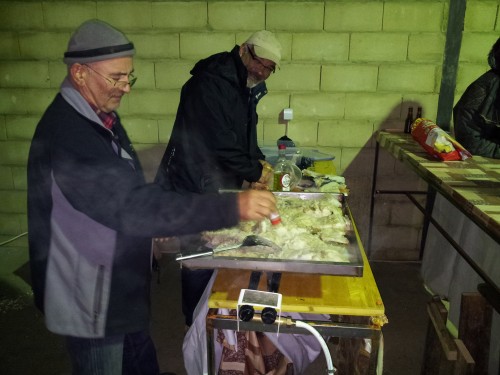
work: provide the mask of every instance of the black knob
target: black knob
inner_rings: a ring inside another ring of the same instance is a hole
[[[270,307],[266,307],[262,310],[261,317],[263,323],[268,324],[272,324],[275,322],[277,315],[277,313],[275,309]]]
[[[254,314],[254,310],[253,306],[247,305],[242,305],[239,309],[238,315],[240,319],[241,320],[247,322],[251,320],[253,318]]]

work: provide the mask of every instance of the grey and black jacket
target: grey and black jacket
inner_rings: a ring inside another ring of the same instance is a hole
[[[201,193],[218,191],[220,189],[239,189],[244,181],[254,182],[259,180],[262,170],[262,166],[259,160],[265,158],[257,144],[257,131],[256,126],[258,119],[256,108],[258,102],[267,92],[264,81],[252,89],[247,88],[247,71],[239,55],[239,46],[235,46],[231,52],[218,53],[196,63],[191,72],[192,76],[182,88],[180,101],[171,137],[157,174],[157,182],[178,192],[189,191]]]
[[[150,315],[151,237],[179,235],[236,225],[238,221],[237,195],[181,195],[164,189],[159,185],[145,182],[139,161],[119,118],[112,132],[104,127],[93,110],[69,82],[65,80],[59,93],[43,115],[35,131],[30,150],[28,164],[28,222],[30,263],[35,303],[44,312],[48,329],[55,333],[80,337],[100,337],[144,330],[148,329]]]
[[[491,69],[480,77],[469,86],[455,106],[453,111],[454,123],[454,135],[457,141],[473,154],[486,157],[495,158],[500,158],[500,97],[499,93],[500,81],[499,71]]]

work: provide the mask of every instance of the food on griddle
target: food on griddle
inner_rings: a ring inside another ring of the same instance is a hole
[[[203,236],[210,247],[226,246],[232,244],[238,244],[249,234],[256,234],[273,242],[276,246],[263,246],[243,247],[221,253],[215,256],[295,260],[305,260],[339,262],[350,262],[350,256],[347,246],[349,241],[346,235],[352,230],[350,220],[344,215],[342,205],[337,196],[332,194],[326,194],[317,199],[300,199],[288,196],[278,196],[278,207],[283,224],[274,227],[267,219],[260,222],[244,222],[236,227],[215,231],[204,232]]]

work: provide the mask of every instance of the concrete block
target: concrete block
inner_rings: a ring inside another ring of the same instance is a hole
[[[21,229],[20,225],[19,220],[16,219],[15,215],[9,214],[0,213],[0,235],[4,236],[9,235],[5,237],[11,237],[9,236],[17,235],[21,233]],[[5,238],[6,241],[9,238]]]
[[[156,143],[152,144],[137,144],[136,149],[137,154],[143,168],[145,178],[147,183],[153,182],[156,176],[160,162],[165,150],[165,145]]]
[[[14,189],[14,180],[13,178],[12,167],[4,165],[0,165],[0,190],[10,190]]]
[[[317,136],[318,130],[318,122],[313,120],[301,119],[296,119],[298,120],[289,123],[288,129],[287,136],[293,140],[299,147],[316,146],[318,140]],[[281,137],[280,135],[276,140]],[[281,134],[284,135],[284,132]]]
[[[0,58],[3,60],[7,60],[16,59],[20,58],[20,51],[19,47],[18,34],[13,32],[3,31],[5,32],[0,32]]]
[[[165,61],[155,63],[155,69],[156,87],[160,89],[180,89],[186,82],[191,76],[190,72],[196,62],[188,61]]]
[[[7,30],[17,30],[44,29],[44,22],[42,8],[42,2],[32,2],[10,1],[2,1],[0,4],[0,24],[2,29]]]
[[[159,135],[159,142],[166,144],[169,141],[172,130],[174,125],[175,119],[175,115],[170,115],[163,117],[159,120],[158,119]]]
[[[407,56],[408,38],[408,34],[404,33],[353,33],[351,36],[351,40],[350,61],[356,62],[361,61],[365,62],[376,61],[390,62],[391,61],[405,61]]]
[[[27,162],[30,144],[30,141],[11,141],[7,142],[4,142],[0,150],[0,160],[3,165],[20,166],[24,166]]]
[[[151,144],[152,143],[156,143],[159,141],[158,132],[158,124],[156,119],[132,117],[128,117],[123,120],[126,125],[127,134],[134,145],[141,143]]]
[[[40,116],[28,116],[6,116],[6,125],[7,139],[12,140],[31,140],[33,136],[36,127],[40,119]]]
[[[499,36],[494,33],[464,33],[463,35],[459,61],[461,63],[465,62],[480,63],[487,63],[487,56],[492,46],[496,41]]]
[[[0,113],[9,114],[42,114],[53,99],[57,91],[46,89],[0,89]]]
[[[294,110],[294,118],[344,118],[345,98],[345,94],[341,93],[298,93],[296,94],[292,94],[291,99],[291,106]]]
[[[214,30],[248,30],[252,32],[265,29],[266,23],[266,3],[263,1],[248,2],[234,1],[218,1],[214,2],[208,2],[208,26]]]
[[[67,47],[68,41],[70,37],[70,32],[66,33],[40,32],[28,32],[26,33],[20,33],[19,36],[20,54],[23,59],[48,60],[61,60]]]
[[[156,79],[155,64],[153,61],[147,60],[134,59],[134,75],[138,78],[132,90],[136,91],[139,89],[154,89],[156,84]]]
[[[320,83],[320,76],[321,66],[316,64],[295,64],[291,65],[282,65],[281,69],[268,80],[273,83],[273,90],[294,91],[319,91]]]
[[[399,116],[399,111],[396,115],[390,108],[399,108],[402,99],[400,94],[392,93],[346,93],[345,119],[369,119],[373,121]]]
[[[384,91],[407,92],[433,92],[435,83],[435,72],[437,68],[435,65],[409,64],[402,65],[392,64],[382,64],[379,68],[379,72],[378,89]]]
[[[0,62],[0,87],[7,87],[28,88],[32,87],[39,88],[49,87],[48,63],[44,61],[17,61],[15,62]]]
[[[149,59],[172,58],[179,58],[179,35],[176,33],[128,33],[128,37],[134,44],[138,59]]]
[[[426,32],[433,31],[439,32],[443,29],[444,9],[444,2],[415,1],[413,2],[384,2],[383,31],[404,31],[408,32],[415,31],[422,31]]]
[[[487,72],[490,68],[486,61],[482,63],[472,64],[473,63],[464,64],[460,64],[458,68],[457,76],[456,91],[457,95],[455,95],[455,104],[460,98],[460,97],[466,89],[472,83],[483,74]]]
[[[15,190],[27,190],[27,169],[24,165],[20,167],[12,167],[12,173],[14,185]]]
[[[371,259],[411,260],[418,260],[420,241],[420,231],[415,228],[407,226],[398,226],[396,227],[392,225],[384,226],[375,225],[373,229]]]
[[[377,195],[374,199],[373,223],[375,223],[379,226],[384,226],[390,224],[392,206],[389,202],[385,201],[383,196]]]
[[[371,176],[373,172],[374,149],[364,148],[350,148],[346,147],[342,149],[342,153],[339,158],[340,160],[340,168],[343,175],[348,176]]]
[[[152,14],[152,24],[154,29],[201,29],[206,27],[208,22],[207,17],[207,1],[170,1],[168,2],[151,2]]]
[[[321,77],[321,91],[355,92],[375,92],[377,88],[378,72],[378,66],[365,64],[353,64],[349,65],[323,65]]]
[[[406,226],[418,228],[422,226],[423,220],[423,215],[421,211],[411,202],[408,199],[407,202],[402,204],[392,205],[391,210],[391,224],[394,226]]]
[[[26,191],[3,190],[0,196],[0,202],[1,212],[4,213],[16,214],[17,213],[26,213],[27,200],[27,196]]]
[[[163,116],[176,114],[179,101],[179,91],[155,90],[142,90],[136,92],[132,95],[129,96],[129,104],[128,113],[132,115],[144,115],[144,113],[151,115],[161,115]]]
[[[377,187],[383,187],[383,183],[388,180],[390,185],[394,179],[395,169],[395,165],[399,162],[388,152],[384,149],[380,147],[378,164],[377,171]]]
[[[318,135],[318,145],[323,146],[333,146],[341,148],[346,147],[357,148],[366,146],[368,144],[370,145],[373,132],[373,123],[368,120],[327,120],[319,122]]]
[[[97,10],[95,2],[87,1],[62,1],[52,2],[42,2],[44,23],[47,28],[55,30],[66,29],[72,31],[85,21],[89,19],[93,19],[97,18]]]
[[[264,118],[269,118],[278,123],[279,115],[283,109],[290,107],[290,97],[289,93],[281,92],[274,90],[268,86],[268,94],[264,98],[259,101],[257,108],[259,119]]]
[[[127,31],[141,29],[152,29],[152,16],[151,3],[148,1],[114,1],[110,2],[104,1],[99,1],[97,4],[97,18],[109,23],[115,27],[127,33]]]
[[[65,78],[67,74],[67,65],[63,63],[62,60],[58,61],[52,61],[48,62],[49,80],[49,87],[53,89],[59,89],[61,84]]]
[[[180,33],[180,55],[181,59],[196,60],[202,59],[214,54],[226,51],[230,52],[235,45],[235,35],[232,33],[217,33],[213,32],[207,33],[203,32],[197,33],[193,33]]]
[[[486,32],[495,30],[495,20],[496,22],[498,3],[495,1],[470,1],[467,3],[464,23],[464,31],[471,31]]]
[[[299,33],[293,35],[292,54],[292,60],[317,61],[347,61],[349,53],[349,34],[345,33]]]
[[[317,146],[317,130],[318,122],[313,120],[302,119],[295,121],[289,123],[288,128],[287,136],[293,140],[298,147]],[[262,144],[268,146],[276,146],[278,139],[285,135],[286,126],[275,121],[265,119],[263,126],[263,140]]]
[[[295,32],[300,31],[319,31],[323,30],[324,14],[324,6],[323,2],[290,2],[268,2],[266,6],[266,27],[271,30],[287,30]]]
[[[418,62],[441,63],[443,60],[445,41],[445,35],[441,33],[419,33],[417,34],[410,34],[408,48],[408,60],[412,62]]]
[[[1,115],[3,116],[0,116],[0,140],[6,140],[7,138],[6,123],[5,116]]]
[[[360,31],[382,31],[383,2],[373,2],[355,1],[353,2],[325,2],[325,24],[324,29],[327,31],[345,31],[349,32]]]

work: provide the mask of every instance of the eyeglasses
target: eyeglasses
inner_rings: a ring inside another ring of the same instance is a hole
[[[257,57],[252,50],[252,48],[248,46],[248,50],[253,60],[257,61],[261,66],[273,73],[275,72],[275,66],[269,66],[263,63],[260,58]]]
[[[128,75],[128,81],[117,80],[106,76],[93,69],[93,68],[86,64],[82,64],[104,79],[114,87],[123,88],[125,88],[128,84],[131,88],[134,85],[137,80],[137,76],[136,78],[132,73]]]

